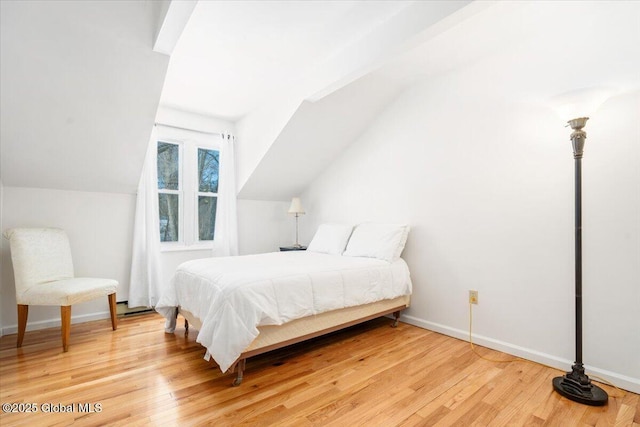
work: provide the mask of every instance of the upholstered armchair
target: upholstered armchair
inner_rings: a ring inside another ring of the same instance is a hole
[[[118,281],[110,279],[88,278],[75,278],[69,240],[64,230],[49,228],[15,228],[7,231],[5,235],[9,240],[15,280],[18,320],[18,328],[17,347],[21,347],[25,332],[29,305],[48,305],[61,306],[62,337],[63,351],[67,352],[69,343],[71,318],[71,305],[105,296],[108,297],[112,327],[113,331],[117,328],[116,305],[116,291]]]

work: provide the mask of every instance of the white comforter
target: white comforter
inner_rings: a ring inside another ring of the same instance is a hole
[[[162,296],[156,308],[167,320],[167,331],[172,333],[175,328],[175,307],[179,306],[191,312],[201,320],[203,325],[196,340],[207,348],[207,354],[212,356],[224,373],[259,334],[257,327],[264,325],[279,325],[291,320],[336,309],[364,304],[411,294],[412,288],[408,267],[402,259],[392,263],[376,259],[340,256],[300,251],[290,251],[255,255],[200,259],[184,263],[179,266],[169,288]]]

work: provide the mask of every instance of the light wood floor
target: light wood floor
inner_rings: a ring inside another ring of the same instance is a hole
[[[182,328],[173,335],[163,333],[163,320],[157,313],[121,319],[117,332],[112,332],[108,320],[72,326],[69,353],[62,353],[59,329],[27,332],[22,349],[15,349],[15,335],[0,338],[0,399],[3,404],[15,402],[34,404],[37,413],[0,413],[0,425],[159,425],[236,425],[435,426],[535,426],[640,426],[640,396],[603,386],[611,396],[607,407],[590,407],[568,401],[552,391],[551,380],[559,371],[532,363],[516,362],[498,364],[481,359],[471,352],[468,343],[402,323],[395,329],[389,327],[390,319],[378,319],[333,335],[248,360],[245,379],[241,387],[230,387],[232,376],[223,374],[202,359],[205,350],[195,342],[195,330],[186,337]],[[45,414],[46,404],[72,405],[73,412]],[[480,353],[495,358],[511,358],[501,353],[478,347]]]

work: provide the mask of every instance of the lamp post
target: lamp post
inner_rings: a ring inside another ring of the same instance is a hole
[[[581,200],[581,183],[582,167],[581,162],[587,133],[583,130],[589,117],[581,117],[567,121],[573,130],[570,137],[573,148],[575,168],[575,354],[576,358],[571,372],[567,372],[564,376],[554,378],[552,382],[555,390],[564,397],[577,402],[589,405],[598,406],[605,405],[608,400],[608,395],[604,390],[593,384],[585,372],[582,360],[582,223]]]

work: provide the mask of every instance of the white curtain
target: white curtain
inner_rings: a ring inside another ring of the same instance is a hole
[[[148,147],[142,174],[138,187],[134,228],[132,259],[129,296],[129,307],[155,307],[162,294],[163,283],[168,282],[168,278],[162,278],[160,264],[160,241],[157,178],[157,132],[154,126]],[[222,134],[220,144],[220,161],[218,194],[213,251],[212,256],[229,256],[238,255],[237,219],[235,173],[235,139],[232,135]]]
[[[235,137],[228,134],[222,134],[220,146],[220,159],[219,180],[218,197],[216,215],[213,256],[233,256],[238,255],[237,209],[237,204],[235,174]]]
[[[129,307],[138,307],[142,306],[151,307],[155,306],[161,294],[160,251],[159,214],[157,180],[157,131],[154,125],[148,146],[142,173],[138,187],[136,203],[131,272],[130,276]]]

